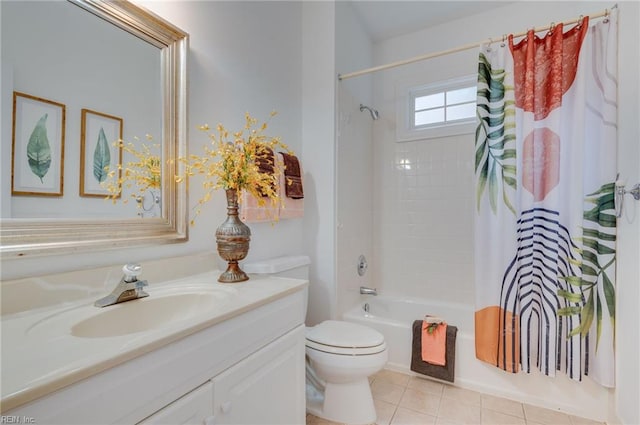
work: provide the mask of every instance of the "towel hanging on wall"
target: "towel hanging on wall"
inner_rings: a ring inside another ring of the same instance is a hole
[[[296,171],[299,176],[296,180],[298,180],[300,185],[299,187],[301,198],[293,198],[286,195],[286,188],[288,188],[287,181],[288,178],[285,175],[286,171],[280,174],[280,181],[279,183],[281,192],[280,195],[282,200],[282,204],[279,212],[280,216],[280,219],[295,218],[301,218],[304,214],[304,198],[302,189],[303,187],[303,168],[299,160],[294,157],[296,159],[295,163],[297,164],[291,168],[298,167]],[[282,162],[283,161],[286,167],[285,156],[286,154],[280,153]],[[289,172],[293,171],[289,167]],[[292,155],[286,155],[290,157]]]
[[[285,193],[287,197],[294,199],[300,199],[304,198],[301,169],[297,156],[281,153],[284,163],[285,187]]]

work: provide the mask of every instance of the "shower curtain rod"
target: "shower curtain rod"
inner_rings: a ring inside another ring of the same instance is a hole
[[[506,40],[507,34],[499,37],[494,37],[477,42],[467,44],[454,48],[434,53],[426,54],[403,60],[394,62],[344,74],[338,74],[339,81],[371,73],[396,67],[421,61],[462,51],[476,48],[485,43],[492,43]],[[608,16],[610,13],[609,9],[605,9],[604,11],[594,14],[588,16],[590,20]],[[551,30],[556,24],[553,21],[551,24],[543,27],[533,28],[534,33]],[[563,25],[579,23],[583,16],[579,18],[562,22]],[[529,30],[517,34],[513,34],[514,38],[527,35]],[[617,3],[611,9],[617,8]]]

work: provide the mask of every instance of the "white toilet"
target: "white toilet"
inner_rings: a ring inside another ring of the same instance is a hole
[[[376,413],[368,378],[383,368],[388,358],[387,348],[382,334],[368,327],[343,321],[328,320],[307,329],[306,338],[307,376],[306,391],[307,412],[319,417],[340,423],[354,425],[376,423]],[[277,258],[244,264],[242,268],[247,273],[271,274],[281,276],[308,279],[309,256],[294,256]]]

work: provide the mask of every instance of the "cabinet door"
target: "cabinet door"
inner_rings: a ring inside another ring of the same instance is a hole
[[[243,360],[213,379],[214,387],[214,403],[215,423],[220,425],[243,424],[281,424],[305,424],[305,365],[304,326],[301,325]]]
[[[182,397],[158,411],[138,424],[150,425],[152,424],[157,425],[161,424],[168,425],[208,425],[213,422],[213,386],[211,382],[208,382],[203,385],[188,393]]]

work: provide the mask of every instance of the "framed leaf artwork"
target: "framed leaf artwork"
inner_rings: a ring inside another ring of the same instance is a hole
[[[119,143],[123,134],[123,122],[122,118],[86,109],[81,109],[80,187],[80,197],[104,197],[110,194],[106,186],[107,182],[118,184],[121,171],[119,167],[122,160],[122,149]]]
[[[63,195],[64,145],[65,139],[65,118],[66,108],[64,104],[14,91],[13,95],[12,140],[12,195],[25,196],[50,196],[59,197]]]

